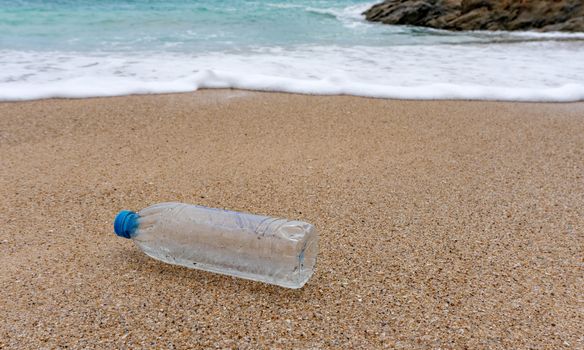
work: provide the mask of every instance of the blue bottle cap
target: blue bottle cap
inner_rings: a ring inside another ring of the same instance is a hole
[[[133,211],[125,210],[121,210],[117,215],[114,221],[114,230],[116,234],[121,237],[130,239],[135,232],[138,226],[138,221],[139,215]]]

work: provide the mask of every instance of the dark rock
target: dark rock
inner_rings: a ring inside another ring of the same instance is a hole
[[[490,13],[488,9],[484,7],[480,7],[472,10],[459,16],[446,24],[445,29],[451,29],[458,30],[459,28],[463,28],[472,27],[476,30],[487,30],[487,29],[492,21]]]
[[[372,7],[364,13],[367,20],[389,24],[403,24],[453,30],[527,30],[584,32],[584,0],[579,0],[387,0]]]
[[[474,10],[478,8],[488,8],[486,9],[491,10],[493,9],[493,5],[491,1],[487,0],[462,0],[461,5],[461,9],[460,9],[462,13],[466,13]]]

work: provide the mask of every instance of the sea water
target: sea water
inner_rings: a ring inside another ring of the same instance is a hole
[[[0,0],[0,100],[22,100],[55,97],[82,97],[193,91],[202,88],[232,88],[314,94],[342,94],[386,98],[431,99],[484,99],[522,101],[576,101],[584,98],[584,34],[480,32],[449,32],[409,26],[393,26],[366,22],[361,13],[374,3],[354,0],[283,1],[205,0]]]

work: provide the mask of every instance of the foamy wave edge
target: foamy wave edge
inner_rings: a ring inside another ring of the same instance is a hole
[[[556,87],[532,88],[444,84],[431,84],[420,86],[395,86],[370,84],[334,78],[319,80],[309,80],[260,75],[249,75],[227,72],[206,70],[185,78],[169,81],[149,81],[120,77],[113,78],[95,77],[87,77],[43,83],[0,83],[0,101],[22,101],[55,98],[76,98],[107,97],[131,95],[175,93],[193,92],[199,89],[233,89],[318,95],[349,95],[374,98],[420,100],[483,100],[533,102],[575,102],[584,100],[584,84],[569,84]]]

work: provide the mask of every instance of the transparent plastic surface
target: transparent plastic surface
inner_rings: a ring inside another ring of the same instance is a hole
[[[148,256],[167,263],[264,282],[290,288],[301,288],[313,274],[318,252],[318,235],[313,225],[304,222],[282,219],[179,203],[162,203],[144,209],[139,212],[138,227],[131,238]]]

